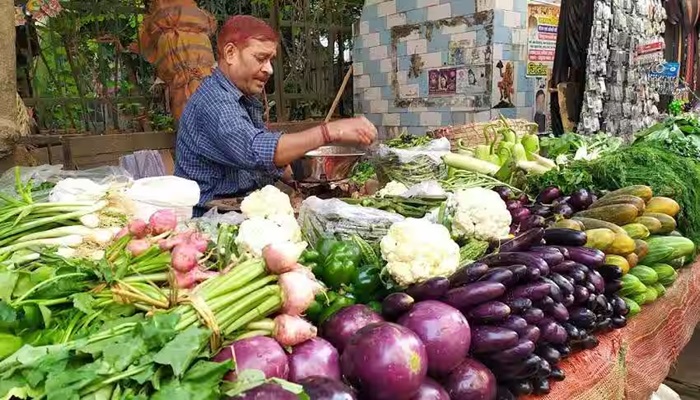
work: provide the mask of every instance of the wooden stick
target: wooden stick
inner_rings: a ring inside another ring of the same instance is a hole
[[[338,92],[326,117],[324,122],[329,122],[336,109],[343,94],[345,90],[353,71],[353,67],[351,65],[345,76]]]

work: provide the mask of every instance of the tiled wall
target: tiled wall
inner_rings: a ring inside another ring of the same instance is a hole
[[[354,66],[355,111],[366,116],[386,134],[404,127],[412,134],[422,134],[437,127],[489,120],[501,112],[507,117],[532,119],[535,81],[525,76],[527,37],[527,0],[367,0],[359,23],[355,25]],[[505,75],[509,63],[512,68],[512,91],[509,108],[493,108],[502,101],[498,83],[502,81],[501,70]]]

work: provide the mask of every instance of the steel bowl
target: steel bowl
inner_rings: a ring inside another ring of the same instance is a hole
[[[296,162],[293,168],[295,180],[301,182],[329,182],[340,181],[349,178],[354,167],[364,154],[364,152],[353,148],[338,146],[325,146],[316,150],[309,152],[301,159]]]

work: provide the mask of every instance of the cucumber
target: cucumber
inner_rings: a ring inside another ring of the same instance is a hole
[[[598,228],[594,229],[590,229],[585,231],[587,238],[586,247],[589,247],[604,251],[613,244],[615,239],[616,235],[612,230],[605,228]]]
[[[639,212],[643,212],[646,207],[645,201],[641,198],[633,195],[621,195],[617,196],[604,197],[598,200],[589,207],[589,209],[593,209],[598,208],[605,206],[623,204],[627,204],[635,206]]]
[[[652,286],[657,293],[658,295],[658,297],[660,297],[664,296],[666,292],[666,288],[660,283],[657,283]]]
[[[635,206],[628,204],[618,204],[616,205],[602,206],[598,208],[581,211],[575,214],[576,217],[592,218],[616,224],[619,226],[628,224],[635,220],[639,216],[640,212]]]
[[[628,309],[629,309],[628,318],[632,317],[638,314],[641,310],[641,308],[639,304],[633,300],[627,297],[622,297],[626,304]]]
[[[630,270],[629,274],[636,276],[642,283],[648,286],[657,283],[659,277],[657,273],[653,268],[643,265],[638,265]]]
[[[653,194],[652,188],[648,186],[642,185],[633,185],[616,190],[608,193],[601,198],[602,199],[612,197],[616,197],[622,195],[629,195],[636,196],[642,198],[646,203],[652,198]]]
[[[612,254],[624,256],[634,252],[636,245],[635,241],[629,235],[625,234],[616,234],[613,243],[605,250],[607,254]]]
[[[629,224],[622,226],[622,227],[632,239],[645,239],[650,236],[650,232],[648,228],[644,225],[640,223],[633,223]]]
[[[664,263],[677,258],[691,256],[695,251],[695,245],[691,240],[683,237],[665,236],[654,236],[647,239],[646,241],[649,247],[649,252],[646,257],[641,261],[646,263],[644,264]]]
[[[677,224],[674,218],[670,216],[661,213],[657,213],[645,212],[642,216],[647,216],[655,218],[661,222],[662,226],[660,230],[655,233],[659,234],[668,234],[672,232],[677,228]]]
[[[654,234],[658,233],[662,230],[663,226],[661,222],[657,219],[653,217],[643,215],[635,219],[633,223],[637,224],[641,224],[645,226],[650,233],[650,234]]]
[[[645,305],[653,302],[656,301],[658,297],[658,293],[656,291],[653,287],[649,286],[646,292],[645,291],[646,301]]]
[[[654,213],[661,213],[673,217],[677,215],[680,210],[680,205],[674,200],[670,198],[666,197],[653,197],[648,202],[646,211]]]
[[[622,296],[628,296],[636,294],[643,293],[646,291],[646,287],[635,275],[627,274],[622,277],[622,284],[623,286],[619,293]]]
[[[584,230],[599,229],[608,229],[616,233],[627,233],[618,225],[601,220],[591,218],[581,217],[574,216],[573,219],[581,222],[584,226]]]
[[[658,283],[663,284],[661,285],[667,286],[671,285],[677,278],[677,273],[675,269],[670,265],[666,264],[658,263],[660,264],[655,264],[650,267],[656,272],[658,279]]]

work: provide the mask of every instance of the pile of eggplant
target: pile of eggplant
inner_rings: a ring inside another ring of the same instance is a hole
[[[490,368],[498,381],[500,398],[506,399],[531,394],[547,394],[550,390],[550,380],[564,380],[564,373],[559,367],[559,361],[575,351],[592,348],[599,345],[595,333],[603,333],[625,326],[628,310],[624,301],[615,293],[620,289],[622,272],[618,267],[604,265],[605,255],[597,250],[584,247],[587,239],[584,232],[567,229],[546,229],[537,227],[529,230],[502,244],[497,252],[459,270],[449,279],[451,288],[442,297],[442,301],[460,310],[468,318],[472,334],[470,352],[472,356]]]

